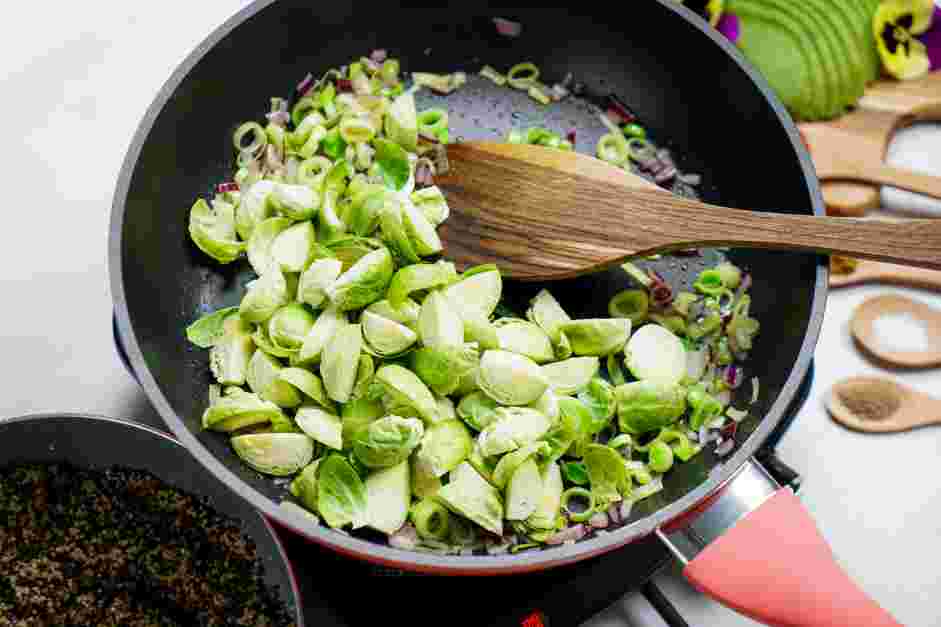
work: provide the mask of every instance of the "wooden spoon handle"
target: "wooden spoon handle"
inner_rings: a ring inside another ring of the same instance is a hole
[[[858,173],[860,180],[891,186],[941,199],[941,177],[896,167],[886,164],[863,166]]]
[[[878,268],[873,272],[873,277],[884,283],[896,285],[913,287],[941,291],[941,272],[923,268],[917,268],[892,264],[879,264]]]

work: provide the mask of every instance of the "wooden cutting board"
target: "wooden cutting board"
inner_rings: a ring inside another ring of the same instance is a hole
[[[833,215],[859,216],[880,205],[880,186],[836,179],[835,175],[845,164],[838,163],[846,155],[853,155],[854,159],[872,163],[884,163],[888,146],[895,131],[918,121],[941,121],[941,71],[935,71],[919,79],[906,81],[884,80],[870,84],[855,110],[839,118],[826,122],[800,123],[799,127],[814,160],[829,213]]]

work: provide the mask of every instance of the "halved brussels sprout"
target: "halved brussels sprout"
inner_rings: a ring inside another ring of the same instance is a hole
[[[374,386],[375,364],[373,358],[365,352],[360,354],[356,374],[356,378],[351,398],[356,399],[370,396],[370,391]]]
[[[526,524],[530,529],[544,531],[555,531],[559,520],[562,496],[564,489],[563,479],[559,465],[553,462],[546,465],[541,474],[543,486],[543,493],[535,511],[526,519]]]
[[[383,199],[383,203],[378,213],[378,220],[382,238],[394,253],[398,261],[404,264],[415,264],[419,262],[420,258],[413,245],[405,225],[402,201],[392,194],[386,194]]]
[[[341,416],[343,428],[342,435],[343,442],[349,446],[359,429],[386,415],[382,404],[378,401],[363,398],[359,398],[342,405]]]
[[[614,392],[614,388],[610,383],[599,377],[595,377],[587,388],[578,393],[577,398],[590,410],[592,417],[589,433],[593,435],[603,431],[609,424],[617,409]]]
[[[413,204],[410,200],[406,199],[402,204],[402,212],[404,226],[414,248],[419,255],[424,257],[439,254],[443,249],[443,245],[434,225],[425,217],[424,213]]]
[[[316,318],[305,306],[297,303],[293,303],[283,307],[273,314],[267,324],[268,337],[274,345],[284,350],[293,351],[299,351],[305,338],[309,333],[315,322]]]
[[[290,302],[288,290],[288,283],[285,277],[277,268],[258,278],[248,289],[240,304],[239,313],[244,321],[254,323],[263,323],[280,308]]]
[[[422,381],[438,395],[443,396],[453,394],[460,384],[462,377],[473,371],[478,365],[480,357],[476,343],[448,346],[424,347],[412,353],[409,357],[409,365]]]
[[[667,329],[657,324],[647,324],[636,331],[625,346],[626,366],[635,377],[640,380],[657,379],[670,383],[678,383],[685,377],[687,370],[687,360],[686,353],[682,340]]]
[[[364,310],[361,317],[361,322],[365,341],[370,349],[379,357],[394,357],[404,352],[417,342],[418,338],[417,334],[407,327],[394,321]]]
[[[393,277],[389,286],[387,297],[391,306],[396,309],[400,308],[406,301],[411,293],[421,290],[433,289],[447,285],[457,276],[454,264],[442,260],[435,263],[416,263],[404,267],[398,270]]]
[[[479,318],[488,319],[493,313],[502,295],[502,278],[498,269],[479,273],[463,279],[447,288],[444,294],[457,310],[462,319],[473,318]]]
[[[394,268],[392,257],[388,249],[382,248],[366,255],[325,290],[328,297],[333,305],[342,311],[347,311],[362,308],[381,299],[392,279]]]
[[[187,327],[186,332],[187,339],[193,344],[201,348],[211,348],[224,337],[226,330],[226,321],[238,314],[238,307],[227,307],[202,316]]]
[[[450,210],[443,193],[437,186],[432,186],[415,191],[410,198],[413,203],[424,215],[431,224],[436,227],[445,222],[449,216]]]
[[[505,318],[498,320],[494,323],[499,340],[500,349],[527,356],[538,364],[546,363],[554,360],[555,354],[551,341],[547,334],[536,324],[525,320]]]
[[[444,295],[438,291],[431,291],[421,306],[418,323],[418,328],[422,343],[427,347],[452,346],[462,345],[464,338],[464,326],[460,317]]]
[[[543,495],[543,482],[536,462],[531,458],[524,461],[515,471],[507,484],[506,495],[506,511],[505,516],[508,520],[519,521],[525,520],[535,512]]]
[[[411,470],[411,486],[412,492],[416,498],[421,499],[431,498],[436,497],[443,484],[440,478],[436,477],[427,466],[423,464],[413,455],[410,462]]]
[[[274,188],[268,201],[274,209],[292,220],[309,220],[314,217],[321,203],[320,194],[309,186],[283,183],[277,183]]]
[[[417,332],[421,307],[408,297],[400,307],[393,307],[388,300],[381,300],[368,306],[365,310],[382,317],[402,324]]]
[[[285,349],[275,345],[269,336],[268,331],[268,324],[259,324],[252,335],[252,339],[258,349],[272,356],[282,358],[290,358],[297,354],[297,349]]]
[[[314,450],[313,441],[305,435],[294,433],[259,433],[235,436],[230,440],[237,455],[248,465],[259,472],[275,476],[287,476],[295,474],[311,461]]]
[[[323,349],[340,328],[347,323],[346,315],[333,307],[329,307],[320,313],[304,340],[300,351],[292,361],[292,365],[303,365],[317,363],[321,360]]]
[[[414,153],[417,149],[418,133],[417,112],[414,97],[411,93],[405,93],[392,101],[385,113],[385,132],[389,139],[400,145],[404,149]]]
[[[481,358],[477,378],[480,389],[500,404],[514,406],[527,405],[537,400],[546,390],[549,385],[549,379],[535,362],[525,356],[501,350],[488,350]]]
[[[298,300],[316,308],[321,307],[327,297],[326,290],[339,278],[342,268],[342,262],[337,259],[317,259],[301,274],[298,289]]]
[[[463,397],[458,404],[457,409],[457,414],[468,426],[477,431],[481,431],[491,424],[497,418],[496,409],[500,406],[497,402],[481,391],[477,391]]]
[[[280,264],[276,261],[272,252],[273,245],[277,237],[294,223],[290,219],[281,217],[273,217],[265,220],[258,224],[254,229],[252,236],[247,245],[248,260],[257,275],[264,276],[276,268],[280,269]]]
[[[367,494],[365,486],[357,473],[347,460],[339,454],[332,454],[320,463],[317,473],[317,510],[331,528],[342,528],[349,524],[355,529],[366,525]]]
[[[622,500],[622,494],[630,490],[630,481],[624,459],[619,453],[612,448],[599,444],[589,444],[585,449],[584,461],[590,481],[591,491],[597,502],[608,504]]]
[[[354,434],[352,444],[354,455],[366,467],[375,469],[392,467],[406,460],[420,443],[425,432],[424,426],[420,420],[413,418],[404,418],[393,415],[378,419],[369,423]]]
[[[430,426],[425,433],[421,441],[421,445],[416,454],[416,460],[427,468],[435,477],[441,477],[456,468],[468,458],[474,446],[474,442],[466,426],[458,420],[453,420],[436,423]]]
[[[218,399],[204,411],[202,418],[202,428],[222,432],[233,432],[243,428],[268,423],[280,419],[283,415],[282,410],[275,404],[264,400],[255,394],[249,393],[239,388],[231,388],[232,391]]]
[[[474,522],[489,531],[498,535],[503,535],[503,520],[504,516],[503,503],[498,490],[480,476],[472,466],[465,462],[451,473],[449,483],[441,488],[437,497],[449,510]]]
[[[223,202],[214,202],[211,207],[204,199],[200,199],[195,202],[190,211],[189,222],[189,234],[194,243],[205,253],[217,261],[224,264],[234,261],[245,251],[245,243],[238,241],[236,236],[234,212],[235,208],[230,204]]]
[[[482,455],[488,457],[513,451],[527,444],[538,440],[547,434],[551,427],[549,419],[539,412],[529,408],[519,407],[501,408],[495,410],[496,415],[495,420],[482,431],[478,437],[478,444]]]
[[[283,367],[275,358],[259,350],[254,353],[250,361],[246,379],[250,389],[264,399],[272,402],[282,407],[295,407],[301,403],[302,399],[296,388],[286,383],[278,377]]]
[[[497,329],[487,318],[482,316],[478,311],[471,309],[464,309],[460,315],[463,323],[465,340],[469,342],[475,342],[484,350],[500,349],[500,341]]]
[[[341,451],[343,447],[342,434],[342,423],[340,418],[317,407],[308,406],[298,408],[295,417],[296,424],[306,435],[330,448]]]
[[[504,489],[511,478],[521,464],[532,457],[537,454],[547,454],[550,446],[544,442],[535,442],[526,445],[501,457],[492,474],[491,482],[500,489]]]
[[[346,226],[339,217],[337,213],[337,204],[347,185],[347,178],[353,176],[353,169],[347,161],[341,159],[334,164],[325,177],[323,183],[323,195],[318,217],[319,224],[318,233],[321,241],[328,242],[338,237],[346,231]],[[340,142],[344,143],[341,138],[337,137]]]
[[[560,330],[568,339],[575,354],[581,356],[594,356],[603,357],[621,350],[627,342],[631,332],[631,321],[627,319],[582,319],[561,325]]]
[[[584,453],[584,447],[592,441],[592,436],[604,428],[604,424],[599,424],[595,422],[592,412],[585,404],[575,398],[567,397],[562,397],[559,401],[561,421],[574,436],[569,453],[577,457],[582,457]]]
[[[558,302],[548,290],[542,289],[531,301],[530,307],[527,312],[527,318],[536,324],[547,334],[554,345],[558,345],[561,341],[560,333],[562,325],[569,323],[571,319]]]
[[[282,369],[278,375],[281,380],[292,385],[313,401],[329,412],[334,413],[336,409],[335,405],[327,395],[321,379],[316,375],[309,371],[302,368],[293,367]]]
[[[331,252],[342,264],[342,273],[350,269],[357,262],[368,254],[384,247],[383,243],[378,239],[356,236],[342,236],[326,244],[325,248]]]
[[[295,224],[278,234],[271,245],[271,256],[283,272],[301,273],[314,258],[316,243],[316,237],[313,224],[308,221]]]
[[[223,385],[244,385],[249,362],[255,349],[254,342],[245,325],[236,317],[229,317],[229,322],[235,324],[225,324],[229,329],[210,351],[209,358],[210,369],[216,381]]]
[[[456,407],[453,401],[449,397],[443,396],[436,399],[438,410],[438,418],[435,424],[438,422],[442,422],[450,420],[457,420],[458,418],[456,411]]]
[[[531,408],[541,412],[553,423],[559,418],[560,412],[558,395],[550,388],[545,391],[542,396],[529,406]]]
[[[257,225],[272,215],[273,209],[269,203],[269,199],[276,185],[272,180],[259,180],[243,191],[240,202],[235,212],[235,225],[239,236],[245,241],[250,240]]]
[[[622,432],[633,434],[642,434],[668,426],[680,418],[686,409],[686,396],[684,388],[678,384],[660,380],[646,380],[630,383],[616,387],[614,391],[618,406],[619,425]]]
[[[306,465],[303,469],[291,482],[289,486],[290,493],[299,500],[305,508],[312,512],[317,512],[317,474],[320,464],[324,458],[320,458]]]
[[[558,394],[563,396],[572,395],[584,389],[598,373],[600,369],[600,359],[596,357],[575,357],[566,360],[549,364],[542,366],[542,371],[549,383],[550,388]]]
[[[435,423],[438,413],[437,404],[431,392],[416,374],[403,367],[395,364],[388,364],[381,367],[376,374],[376,380],[383,385],[387,393],[399,404],[413,406],[423,420],[429,423]]]
[[[338,403],[345,403],[350,400],[356,380],[359,358],[362,347],[361,325],[341,324],[332,337],[328,341],[323,350],[320,370],[324,385],[329,397]]]
[[[411,497],[411,483],[409,462],[405,460],[397,465],[371,473],[365,482],[366,494],[366,511],[365,515],[366,525],[381,532],[391,535],[400,529],[406,521]]]

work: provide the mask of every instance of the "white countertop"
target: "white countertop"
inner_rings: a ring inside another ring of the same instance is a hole
[[[115,181],[130,138],[155,93],[185,55],[218,24],[247,3],[243,0],[165,0],[159,3],[94,1],[82,3],[22,3],[6,18],[7,32],[0,40],[0,110],[5,121],[5,143],[0,162],[4,180],[5,239],[0,247],[0,267],[3,273],[0,345],[4,362],[0,417],[47,411],[80,411],[160,422],[115,355],[111,338],[111,309],[106,260],[109,217]],[[905,625],[941,625],[937,606],[941,584],[935,559],[941,552],[941,465],[938,433],[933,427],[906,434],[874,437],[851,433],[831,422],[820,404],[824,388],[841,377],[880,372],[855,351],[846,328],[851,310],[869,295],[888,291],[905,293],[941,308],[941,295],[891,288],[867,287],[832,293],[816,357],[817,375],[809,403],[779,448],[782,459],[806,476],[802,496],[840,560],[859,583]],[[678,575],[666,573],[656,580],[692,626],[726,627],[755,624],[698,595]],[[911,165],[924,162],[941,176],[941,127],[925,127],[897,137],[891,159]],[[594,627],[663,625],[642,598],[632,594],[591,622]],[[897,376],[914,387],[941,394],[941,370]],[[905,196],[886,194],[886,204],[906,203]]]

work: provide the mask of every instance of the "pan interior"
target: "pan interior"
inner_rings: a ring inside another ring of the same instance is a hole
[[[188,210],[197,196],[209,197],[215,184],[232,178],[231,133],[240,122],[262,118],[271,96],[288,96],[302,77],[344,64],[380,46],[402,61],[403,71],[449,72],[461,69],[473,75],[486,63],[502,71],[521,61],[534,61],[549,84],[571,73],[594,93],[615,93],[631,107],[657,143],[672,150],[681,171],[702,174],[701,198],[717,204],[796,213],[811,213],[816,189],[806,178],[789,137],[761,91],[718,45],[658,2],[632,4],[630,23],[605,13],[573,15],[563,8],[503,9],[457,6],[440,8],[398,7],[389,15],[353,3],[312,6],[307,2],[279,1],[255,13],[210,47],[173,90],[144,139],[123,202],[123,220],[120,238],[121,287],[135,341],[157,387],[147,393],[161,395],[173,412],[162,416],[174,429],[188,429],[206,450],[249,486],[278,502],[286,491],[243,465],[220,435],[202,431],[199,419],[207,403],[207,352],[186,344],[183,328],[203,313],[238,303],[252,274],[246,263],[219,266],[200,253],[187,239]],[[749,437],[760,425],[759,419],[777,422],[781,415],[766,415],[788,380],[812,321],[818,260],[815,256],[774,251],[732,250],[727,256],[754,275],[752,314],[763,324],[746,372],[761,379],[761,396],[737,434],[739,442],[756,449]],[[541,108],[521,93],[473,77],[467,88],[445,99],[423,94],[419,106],[444,106],[451,111],[452,138],[477,139],[503,138],[511,127],[542,125],[563,132],[577,128],[577,149],[589,153],[604,130],[595,114],[574,103]],[[549,287],[573,317],[606,317],[609,297],[631,285],[623,271],[618,270],[549,285],[507,283],[505,293],[518,312],[540,287]],[[705,482],[721,462],[708,450],[666,476],[665,490],[634,507],[632,523],[681,498]],[[719,259],[717,250],[699,257],[665,258],[649,263],[675,285],[687,288],[698,271]],[[522,21],[523,36],[512,40],[497,35],[490,19],[499,14]]]

